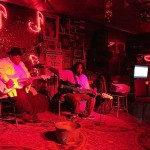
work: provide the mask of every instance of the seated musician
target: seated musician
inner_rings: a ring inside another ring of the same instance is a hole
[[[46,102],[46,97],[45,97],[42,95],[34,95],[30,92],[31,82],[32,82],[29,77],[30,77],[30,72],[29,74],[28,70],[24,64],[21,60],[21,56],[22,54],[20,48],[15,47],[11,48],[8,54],[8,57],[0,59],[0,89],[1,93],[6,94],[10,97],[13,97],[16,101],[16,106],[17,114],[18,112],[24,121],[34,122],[38,121],[37,115],[36,114],[45,110],[48,109],[48,101]],[[20,79],[21,79],[23,78],[28,79],[22,82],[16,82]],[[47,105],[43,104],[45,100],[46,104]]]
[[[92,111],[93,111],[95,102],[95,98],[88,94],[86,91],[86,90],[90,91],[89,90],[93,91],[90,87],[87,77],[84,73],[83,75],[84,68],[84,64],[80,62],[77,62],[73,67],[73,71],[69,70],[60,71],[56,72],[51,66],[49,70],[56,73],[57,74],[59,74],[59,78],[63,80],[63,81],[67,81],[71,83],[72,84],[77,84],[81,86],[77,88],[81,89],[80,90],[76,90],[72,93],[66,93],[64,97],[67,102],[68,100],[68,103],[72,102],[73,106],[72,114],[77,115],[79,115],[80,111],[80,101],[82,100],[86,100],[86,107],[84,113],[83,115],[82,113],[82,117],[86,117],[90,116]]]

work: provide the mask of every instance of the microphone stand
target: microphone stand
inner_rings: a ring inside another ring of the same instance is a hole
[[[98,122],[95,122],[95,125],[98,126],[105,126],[106,124],[106,123],[102,121],[102,115],[101,108],[99,108],[100,112],[99,110],[99,118]],[[101,105],[103,103],[99,104]],[[99,106],[99,107],[100,107],[100,106]]]

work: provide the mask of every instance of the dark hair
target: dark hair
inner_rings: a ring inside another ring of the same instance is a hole
[[[76,71],[79,65],[82,65],[83,71],[84,73],[85,68],[84,64],[82,62],[78,62],[76,63],[75,63],[72,69],[73,73],[76,73]]]
[[[21,50],[20,48],[16,47],[12,47],[8,53],[8,55],[15,56],[20,55],[21,56],[22,55]]]

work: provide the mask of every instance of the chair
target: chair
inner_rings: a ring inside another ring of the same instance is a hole
[[[134,89],[135,101],[138,102],[142,103],[143,107],[142,108],[142,120],[144,116],[144,114],[145,112],[147,107],[150,102],[150,96],[148,94],[148,90],[146,86],[145,79],[135,79],[134,82]]]
[[[52,97],[51,104],[52,110],[55,114],[58,110],[59,117],[61,113],[61,105],[64,101],[64,99],[63,98],[66,93],[69,93],[70,89],[62,88],[61,85],[70,83],[74,84],[75,83],[74,78],[73,72],[70,70],[59,70],[55,68],[51,67],[50,66],[49,70],[54,73],[57,77],[57,83],[59,83],[57,93],[54,93],[54,96]]]
[[[18,123],[16,115],[15,106],[16,100],[7,96],[8,95],[3,95],[5,96],[1,96],[0,99],[0,118],[3,122],[3,120],[5,121],[9,121],[14,120],[16,124],[17,128],[18,127]],[[10,110],[11,109],[13,110]]]
[[[56,95],[56,99],[58,102],[58,113],[60,117],[61,113],[61,104],[65,102],[64,96],[66,95],[64,94],[71,93],[72,93],[74,87],[75,86],[70,84],[70,83],[62,81],[58,81],[61,82],[58,84],[60,84],[58,88],[58,93]]]

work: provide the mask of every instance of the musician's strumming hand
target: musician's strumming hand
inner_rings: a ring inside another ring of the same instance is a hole
[[[9,79],[6,83],[6,87],[8,88],[12,88],[14,85],[14,84],[13,80]]]
[[[90,92],[91,90],[91,95],[96,96],[97,94],[97,88],[93,88],[93,90],[91,87]]]
[[[23,84],[25,85],[23,86],[27,86],[31,84],[32,83],[32,79],[28,78]]]

